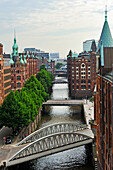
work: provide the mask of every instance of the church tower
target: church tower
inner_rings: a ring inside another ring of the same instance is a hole
[[[113,58],[113,40],[109,26],[107,19],[107,9],[106,7],[105,14],[105,19],[102,31],[99,42],[97,50],[97,55],[98,59],[97,57],[98,69],[96,70],[100,70],[100,67],[103,67],[103,74],[105,74],[111,71],[112,70]],[[99,54],[99,58],[98,56]]]
[[[12,48],[13,52],[12,56],[13,55],[14,56],[18,56],[18,46],[16,42],[16,36],[14,34],[14,44]]]

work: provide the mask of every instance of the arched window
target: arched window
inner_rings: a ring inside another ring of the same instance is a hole
[[[19,75],[17,75],[17,80],[21,80],[21,76]]]
[[[21,87],[21,83],[19,81],[17,84],[17,87]]]

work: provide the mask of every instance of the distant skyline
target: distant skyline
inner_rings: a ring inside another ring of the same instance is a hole
[[[0,2],[0,43],[2,43],[4,47],[4,52],[8,53],[12,53],[12,48],[14,36],[14,28],[16,31],[16,35],[17,43],[19,47],[19,52],[23,52],[25,48],[36,48],[42,50],[46,52],[59,52],[61,58],[65,58],[70,50],[78,52],[76,53],[82,52],[83,48],[83,41],[92,39],[99,40],[102,29],[105,19],[105,6],[107,3],[108,15],[108,21],[112,35],[113,35],[113,18],[112,20],[113,12],[113,1],[111,0],[63,0],[23,0],[4,0]]]

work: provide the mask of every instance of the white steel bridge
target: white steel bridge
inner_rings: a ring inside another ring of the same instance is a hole
[[[94,135],[90,129],[88,129],[86,125],[77,125],[74,123],[59,123],[51,125],[50,125],[40,129],[36,131],[30,135],[25,138],[25,139],[14,146],[12,146],[12,149],[9,156],[8,160],[5,161],[7,167],[25,162],[38,158],[52,154],[66,150],[73,148],[93,142]]]

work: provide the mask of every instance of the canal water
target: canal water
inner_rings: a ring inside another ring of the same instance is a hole
[[[9,168],[9,170],[93,170],[92,160],[91,155],[87,146],[83,146],[76,148],[65,151],[55,154],[38,159],[28,162],[22,164],[14,167]],[[42,122],[40,126],[40,128],[54,123],[63,122],[74,122],[77,124],[85,124],[83,116],[81,112],[81,107],[77,107],[61,106],[50,106],[52,107],[47,107],[45,112],[42,118]],[[51,99],[68,99],[68,85],[66,84],[54,84],[53,87],[53,91],[51,97]],[[59,77],[55,79],[62,79]]]

